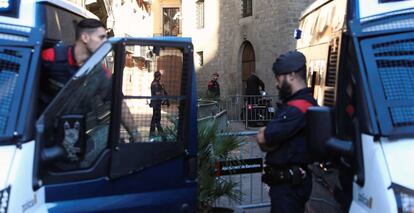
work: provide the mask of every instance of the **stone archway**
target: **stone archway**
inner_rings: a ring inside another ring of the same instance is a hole
[[[254,49],[252,45],[249,41],[245,41],[242,45],[242,63],[241,67],[242,75],[242,94],[244,94],[245,93],[246,83],[247,78],[249,77],[251,73],[255,71],[256,66],[255,65],[255,54]]]

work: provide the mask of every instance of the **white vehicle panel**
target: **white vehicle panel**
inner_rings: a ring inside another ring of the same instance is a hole
[[[16,146],[12,145],[8,146],[0,146],[0,190],[1,190],[7,187],[7,183],[8,177],[10,173],[11,166],[13,161],[16,149]]]
[[[414,8],[414,0],[399,1],[397,2],[379,3],[379,1],[377,0],[359,0],[360,16],[360,18],[364,18],[372,16],[399,10],[410,8]]]
[[[44,189],[39,190],[36,192],[33,191],[33,182],[32,184],[33,176],[33,164],[35,149],[35,141],[31,141],[23,144],[21,148],[16,150],[15,157],[12,166],[10,175],[8,180],[8,184],[11,188],[8,212],[18,213],[19,212],[32,212],[41,210],[42,208],[45,209],[44,200],[45,195],[44,193]]]
[[[392,182],[411,189],[414,190],[414,166],[412,163],[414,155],[414,139],[405,139],[397,141],[390,141],[386,139],[382,139],[382,145],[384,152],[386,161],[388,165],[388,169],[389,169]]]
[[[391,180],[385,159],[383,151],[379,142],[374,142],[374,137],[367,135],[362,135],[362,141],[363,157],[365,172],[364,170],[365,178],[365,185],[362,187],[355,183],[353,185],[353,200],[351,206],[350,212],[397,212],[397,207],[396,200],[392,189],[388,188],[391,186]]]
[[[47,3],[59,6],[59,7],[64,8],[67,10],[82,16],[90,18],[99,19],[96,15],[89,11],[69,1],[61,0],[36,0],[37,3]]]
[[[5,23],[15,25],[19,25],[29,27],[34,27],[35,23],[35,0],[21,0],[20,2],[20,6],[19,17],[17,18],[2,16],[0,17],[1,19],[0,23]]]

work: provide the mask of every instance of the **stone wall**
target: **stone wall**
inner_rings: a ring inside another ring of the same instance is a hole
[[[242,19],[242,0],[205,0],[205,25],[204,29],[196,29],[195,22],[196,13],[195,10],[195,0],[183,0],[182,6],[183,14],[183,36],[193,37],[195,52],[203,51],[204,61],[204,66],[198,65],[198,57],[195,53],[198,89],[199,96],[203,96],[212,73],[217,72],[220,74],[219,82],[221,86],[222,96],[239,95],[243,93],[241,73],[241,58],[244,42],[250,42],[254,48],[256,64],[256,73],[265,82],[267,92],[271,94],[276,94],[274,79],[271,69],[273,63],[276,57],[282,53],[295,49],[296,42],[293,38],[294,29],[298,27],[298,19],[301,13],[314,0],[253,0],[253,15]]]

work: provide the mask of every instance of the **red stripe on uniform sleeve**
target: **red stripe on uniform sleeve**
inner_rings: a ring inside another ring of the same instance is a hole
[[[302,113],[306,113],[309,107],[313,106],[312,105],[311,103],[305,100],[297,99],[298,100],[293,100],[288,102],[287,105],[295,107],[299,109]]]
[[[41,56],[42,60],[47,61],[54,62],[55,60],[55,53],[54,48],[50,48],[46,49],[41,52]]]

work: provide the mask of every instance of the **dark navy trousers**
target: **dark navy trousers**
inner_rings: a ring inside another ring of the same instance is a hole
[[[309,175],[304,181],[303,183],[294,185],[292,184],[279,184],[270,186],[269,194],[271,201],[271,213],[303,213],[305,210],[305,204],[308,200],[311,194],[312,188],[312,177]]]

